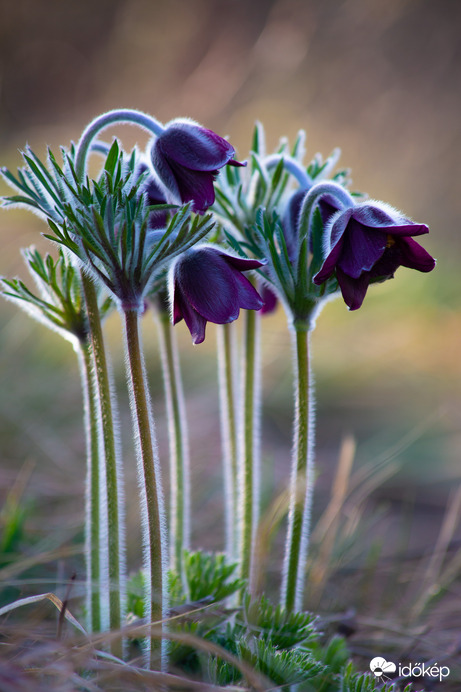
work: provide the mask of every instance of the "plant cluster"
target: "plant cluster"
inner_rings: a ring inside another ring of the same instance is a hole
[[[313,486],[314,411],[309,341],[324,303],[341,294],[350,310],[360,309],[370,285],[390,279],[401,265],[428,273],[436,262],[414,238],[428,232],[427,225],[415,223],[391,206],[351,192],[348,171],[335,172],[340,152],[304,164],[304,135],[301,131],[292,149],[284,139],[275,153],[267,154],[261,125],[255,127],[249,162],[238,162],[230,142],[189,120],[175,120],[164,126],[147,114],[127,109],[107,112],[88,124],[77,144],[61,150],[60,163],[50,150],[45,164],[28,148],[23,154],[24,164],[15,174],[4,168],[1,175],[16,193],[3,199],[3,207],[19,205],[39,214],[49,226],[46,236],[59,250],[43,257],[35,247],[24,250],[24,258],[37,286],[34,292],[19,279],[2,279],[3,294],[73,343],[81,368],[87,438],[86,543],[86,633],[111,632],[111,654],[120,661],[129,657],[128,643],[141,648],[147,670],[180,670],[213,686],[295,686],[298,690],[347,691],[395,690],[395,685],[382,686],[375,675],[355,673],[342,639],[325,640],[314,615],[302,611]],[[293,342],[294,368],[293,444],[287,532],[279,605],[272,605],[260,591],[256,571],[260,494],[260,320],[282,302]],[[190,506],[189,441],[180,366],[173,325],[184,320],[196,345],[204,341],[208,321],[217,324],[226,541],[223,556],[190,551]],[[128,582],[125,552],[123,469],[119,443],[120,429],[102,322],[113,308],[121,313],[138,473],[144,562],[142,572]],[[158,324],[170,437],[170,495],[168,514],[165,510],[140,323],[147,311],[154,314]],[[106,128],[117,123],[135,123],[152,135],[146,151],[125,152],[117,139],[111,145],[99,137]],[[98,177],[89,179],[86,163],[90,154],[104,158]],[[245,311],[238,367],[233,322]],[[127,618],[139,627],[137,635],[127,628]]]

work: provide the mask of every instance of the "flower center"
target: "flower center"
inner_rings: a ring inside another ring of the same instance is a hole
[[[387,236],[386,249],[391,247],[394,246],[396,241],[392,235],[388,234]]]

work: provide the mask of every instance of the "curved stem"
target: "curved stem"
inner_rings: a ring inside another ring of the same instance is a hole
[[[115,631],[120,629],[124,602],[124,556],[122,547],[123,541],[123,522],[120,462],[116,443],[113,406],[109,373],[95,286],[90,278],[82,271],[82,281],[90,330],[90,334],[99,402],[104,453],[107,494],[107,517],[108,521],[107,554],[109,574],[109,591],[110,629]],[[112,651],[115,655],[122,656],[122,641],[113,640]]]
[[[86,550],[87,584],[86,603],[88,616],[89,630],[93,632],[101,631],[101,594],[100,561],[101,538],[100,533],[100,489],[99,466],[99,423],[97,407],[97,387],[93,374],[91,345],[89,340],[83,339],[79,341],[78,352],[84,402],[84,414],[87,450],[87,461],[85,542]]]
[[[86,160],[92,141],[101,131],[114,124],[132,124],[137,125],[158,137],[164,130],[163,126],[153,117],[140,111],[129,109],[116,109],[107,112],[94,119],[86,128],[82,134],[76,149],[75,166],[77,176],[80,180],[84,179],[85,174]]]
[[[260,403],[259,388],[259,328],[260,316],[259,312],[252,310],[246,310],[244,326],[244,346],[242,356],[242,392],[242,418],[240,434],[241,438],[240,465],[240,576],[251,581],[253,550],[256,525],[259,513],[259,407]]]
[[[144,563],[146,575],[146,621],[161,624],[166,608],[164,595],[165,587],[164,579],[166,546],[164,525],[163,506],[153,420],[144,362],[142,355],[139,330],[139,313],[134,310],[125,310],[125,344],[127,355],[127,372],[131,403],[131,407],[138,459],[138,477],[141,495],[141,504],[144,551]],[[147,650],[150,667],[159,667],[162,647],[158,638],[147,641]]]
[[[282,586],[281,605],[289,611],[302,609],[304,583],[304,571],[307,553],[310,526],[313,477],[313,434],[314,430],[313,411],[313,393],[310,381],[309,342],[311,333],[304,329],[299,329],[294,332],[295,364],[295,390],[294,433],[292,459],[292,468],[287,540],[286,544]]]
[[[285,169],[294,177],[295,177],[299,184],[301,189],[307,189],[312,186],[313,182],[312,179],[301,164],[295,159],[287,155],[275,154],[266,158],[264,162],[268,169],[276,168],[280,161],[283,160]]]
[[[220,397],[220,407],[221,429],[224,481],[226,541],[226,553],[229,560],[236,559],[237,537],[236,531],[237,527],[236,520],[238,510],[237,505],[238,473],[237,428],[236,415],[237,407],[235,385],[236,380],[234,350],[235,352],[234,326],[232,324],[217,325],[218,357],[218,377]]]
[[[170,566],[184,582],[183,562],[185,549],[189,549],[190,543],[190,478],[188,432],[184,395],[180,371],[176,337],[167,312],[157,311],[157,321],[159,329],[159,341],[167,409],[169,436],[170,466],[170,520],[171,524],[170,533]]]
[[[352,207],[355,205],[355,201],[348,191],[339,184],[332,182],[321,182],[312,186],[304,199],[299,213],[298,226],[298,248],[307,236],[310,226],[311,216],[320,197],[327,194],[337,199],[344,208]]]

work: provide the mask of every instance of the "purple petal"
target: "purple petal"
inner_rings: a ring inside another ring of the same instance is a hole
[[[154,144],[151,151],[152,164],[159,177],[166,187],[173,195],[176,199],[181,199],[180,193],[175,173],[170,165],[170,161],[165,158],[159,149],[157,140]]]
[[[406,238],[401,240],[399,244],[401,252],[401,265],[410,268],[423,272],[429,272],[433,270],[436,263],[434,258],[421,246],[415,241],[410,238]]]
[[[192,338],[194,344],[199,344],[203,342],[205,338],[206,325],[207,321],[187,303],[187,301],[183,300],[179,292],[175,290],[174,305],[174,325],[183,317],[188,328],[191,334]],[[175,316],[177,313],[182,315],[178,320]]]
[[[345,302],[351,310],[355,310],[361,307],[369,285],[370,278],[368,273],[364,273],[358,278],[352,278],[346,274],[339,268],[337,268],[337,276],[342,295]]]
[[[232,145],[224,139],[212,131],[191,123],[178,123],[170,124],[157,139],[155,144],[163,156],[169,159],[173,159],[177,164],[198,171],[214,171],[225,165],[233,158],[235,151]]]
[[[379,230],[371,229],[359,222],[352,216],[348,224],[346,232],[343,238],[343,249],[340,257],[338,261],[338,266],[347,274],[352,278],[356,279],[365,271],[371,270],[384,253],[387,243],[387,234]]]
[[[266,260],[260,260],[237,257],[218,250],[220,256],[230,265],[234,268],[240,271],[245,271],[254,269],[258,269],[266,264]]]
[[[234,272],[220,256],[216,251],[207,248],[193,252],[183,257],[176,266],[175,271],[176,282],[184,301],[188,302],[199,314],[207,320],[220,324],[228,323],[236,319],[239,313],[238,290],[234,278]]]
[[[424,234],[429,232],[427,225],[414,223],[397,214],[394,217],[379,207],[372,204],[363,204],[356,206],[353,210],[353,218],[358,222],[371,229],[376,229],[383,232],[399,236],[411,236]]]
[[[326,281],[333,273],[337,264],[342,251],[343,243],[343,239],[340,239],[339,241],[331,251],[325,260],[320,270],[313,278],[313,282],[318,285],[319,285]]]
[[[258,310],[263,307],[264,303],[259,294],[249,280],[238,271],[234,271],[233,275],[238,294],[238,303],[240,308],[247,309]]]

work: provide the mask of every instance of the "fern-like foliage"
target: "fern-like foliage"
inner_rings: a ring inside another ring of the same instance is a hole
[[[323,665],[314,659],[310,653],[299,649],[283,650],[279,649],[269,642],[262,639],[254,639],[250,642],[246,641],[240,641],[237,648],[239,657],[265,676],[278,685],[301,684],[319,675],[323,670]],[[304,689],[313,689],[309,687]],[[298,690],[302,689],[301,685]]]
[[[247,594],[243,615],[248,633],[263,641],[268,642],[273,646],[279,649],[290,649],[301,644],[316,640],[318,636],[315,631],[316,617],[308,612],[288,612],[279,606],[273,606],[265,596],[254,600]]]
[[[189,600],[193,602],[207,599],[211,602],[224,600],[244,587],[245,581],[239,578],[231,579],[237,567],[237,563],[228,563],[224,554],[214,554],[201,551],[192,552],[186,551],[184,559],[184,568]]]

